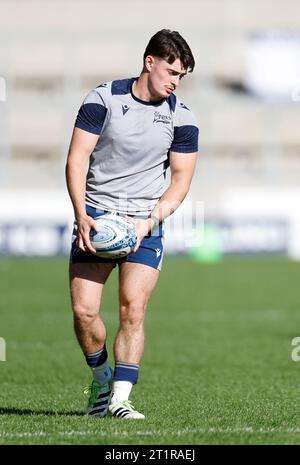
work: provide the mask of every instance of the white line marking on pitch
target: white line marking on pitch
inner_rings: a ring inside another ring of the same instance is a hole
[[[292,314],[288,311],[282,309],[278,310],[274,309],[261,309],[249,310],[245,309],[235,310],[227,310],[198,310],[197,314],[194,315],[194,321],[207,322],[230,321],[271,321],[294,320],[298,321],[300,318],[300,311]],[[184,313],[177,319],[182,321],[190,319],[190,313]],[[157,317],[153,316],[151,317],[154,319]]]
[[[115,436],[119,437],[134,436],[134,435],[141,436],[182,436],[186,434],[234,434],[232,433],[239,434],[245,433],[256,434],[270,434],[274,433],[285,434],[296,434],[300,433],[300,427],[294,428],[287,428],[283,429],[277,428],[255,428],[251,427],[233,428],[213,428],[201,429],[187,429],[185,430],[168,432],[164,431],[136,431],[124,432],[116,431],[112,432],[94,431],[63,431],[50,433],[42,431],[36,432],[27,432],[17,433],[0,432],[0,437],[5,438],[14,438],[37,437],[49,437],[54,435],[67,436],[97,436],[108,437]]]
[[[288,316],[290,319],[290,315],[287,315],[285,311],[279,310],[252,310],[247,311],[245,310],[233,312],[231,311],[225,312],[227,311],[200,311],[198,315],[200,321],[276,321],[285,320]]]

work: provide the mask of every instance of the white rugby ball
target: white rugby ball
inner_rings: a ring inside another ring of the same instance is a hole
[[[135,225],[123,217],[112,213],[108,213],[93,219],[97,222],[97,230],[91,230],[90,237],[91,243],[96,250],[96,255],[103,258],[121,258],[127,256],[135,247],[137,240],[137,235]]]

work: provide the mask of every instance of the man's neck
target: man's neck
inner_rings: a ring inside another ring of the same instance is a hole
[[[156,102],[162,100],[162,97],[153,95],[149,89],[148,76],[146,73],[141,73],[141,74],[138,79],[133,82],[132,88],[132,92],[134,96],[141,100],[145,102]]]

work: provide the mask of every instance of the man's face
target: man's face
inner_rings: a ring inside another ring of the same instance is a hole
[[[151,92],[155,97],[160,98],[165,98],[171,95],[172,93],[177,87],[181,78],[187,74],[187,70],[183,68],[182,64],[180,59],[176,59],[171,65],[166,60],[157,58],[156,57],[148,56],[146,59],[146,65],[149,72],[149,83]]]

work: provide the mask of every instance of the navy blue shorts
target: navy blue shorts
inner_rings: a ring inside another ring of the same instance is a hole
[[[115,267],[119,263],[126,262],[130,262],[144,264],[156,269],[161,270],[163,255],[163,224],[161,224],[154,229],[151,234],[147,236],[143,239],[139,248],[135,253],[131,253],[127,257],[119,259],[108,259],[99,257],[92,253],[81,250],[76,246],[77,230],[76,224],[75,223],[72,238],[72,244],[70,258],[70,263],[113,263]],[[90,206],[86,206],[87,214],[93,218],[98,217],[106,213],[106,211],[102,211]]]

